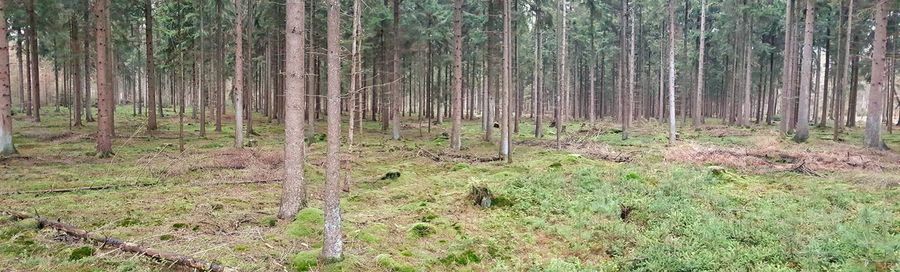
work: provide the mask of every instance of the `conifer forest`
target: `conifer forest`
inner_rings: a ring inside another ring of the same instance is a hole
[[[900,271],[900,68],[900,0],[0,0],[0,271],[629,271]]]

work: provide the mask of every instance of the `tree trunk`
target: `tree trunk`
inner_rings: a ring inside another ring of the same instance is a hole
[[[96,51],[97,83],[98,95],[98,103],[99,111],[98,115],[99,121],[97,139],[97,155],[103,158],[108,157],[112,155],[112,117],[113,111],[112,106],[113,94],[109,85],[108,63],[107,41],[108,31],[107,26],[108,0],[97,0],[94,7]]]
[[[326,170],[324,201],[325,222],[324,243],[322,250],[322,258],[327,262],[341,260],[343,248],[341,229],[341,216],[339,204],[340,200],[340,137],[341,118],[340,114],[341,94],[341,83],[340,74],[341,70],[340,53],[340,37],[341,33],[340,24],[340,0],[328,0],[327,41],[328,52],[327,56],[328,74],[327,114],[328,122]]]
[[[560,58],[557,71],[558,77],[558,83],[559,87],[557,91],[556,100],[556,107],[555,111],[556,117],[556,148],[561,150],[561,144],[560,139],[563,132],[563,126],[562,111],[565,111],[562,98],[567,87],[566,65],[567,49],[567,7],[568,5],[567,0],[560,0],[559,7],[562,13],[560,26],[561,30],[560,38],[558,42],[559,58]]]
[[[462,12],[463,0],[454,0],[453,35],[454,35],[453,68],[453,110],[452,114],[453,118],[451,132],[451,148],[455,151],[459,151],[461,147],[461,138],[462,100],[462,27]]]
[[[813,34],[815,30],[815,6],[816,4],[814,0],[807,0],[806,13],[804,32],[804,43],[802,51],[802,60],[799,97],[799,103],[797,119],[796,133],[794,137],[794,142],[803,143],[809,138],[809,102],[813,56],[812,58]]]
[[[627,68],[628,74],[627,83],[628,85],[627,92],[623,101],[624,104],[623,127],[622,137],[624,141],[629,138],[629,130],[632,124],[634,112],[634,97],[636,81],[635,80],[635,54],[636,56],[635,47],[635,30],[636,26],[635,19],[636,18],[635,11],[635,7],[629,5],[628,15],[630,27],[629,49],[627,49],[628,55],[628,64]]]
[[[243,68],[244,64],[243,45],[243,24],[244,14],[242,0],[234,0],[235,10],[236,15],[234,24],[235,26],[235,56],[234,75],[235,79],[233,85],[235,101],[235,120],[236,124],[235,129],[235,139],[234,148],[243,148],[243,97],[244,77]]]
[[[304,118],[306,103],[305,60],[306,49],[305,38],[306,33],[305,22],[305,0],[289,0],[286,4],[285,55],[286,53],[285,74],[287,78],[285,82],[285,150],[284,161],[285,180],[283,184],[281,202],[278,217],[284,220],[292,220],[300,209],[307,205],[305,179],[304,175],[305,147]]]
[[[35,122],[41,122],[40,113],[41,100],[40,91],[40,77],[39,68],[40,64],[38,46],[36,17],[34,0],[26,0],[25,3],[28,17],[27,19],[28,23],[27,34],[28,43],[30,47],[28,52],[29,54],[31,66],[30,65],[32,81],[31,79],[32,103],[32,117]]]
[[[8,156],[18,153],[12,141],[13,122],[12,115],[12,104],[9,65],[9,43],[7,37],[6,1],[0,1],[0,156]]]
[[[850,0],[848,6],[847,27],[845,37],[843,52],[842,69],[842,74],[840,83],[840,87],[835,89],[835,121],[833,139],[838,140],[843,129],[844,124],[843,120],[844,116],[842,112],[844,108],[844,99],[843,90],[848,87],[851,87],[850,94],[847,121],[847,126],[851,127],[855,126],[856,105],[857,97],[856,88],[857,84],[856,71],[857,67],[855,58],[851,59],[850,53],[852,44],[851,41],[856,39],[852,31],[853,19],[854,1]],[[852,61],[854,71],[853,76],[853,86],[850,86],[850,67]]]
[[[792,58],[791,54],[793,45],[792,41],[793,39],[791,30],[793,26],[791,21],[792,21],[793,0],[787,0],[787,6],[785,10],[784,38],[782,80],[782,97],[781,102],[783,111],[780,124],[780,130],[782,134],[788,133],[791,116],[790,106],[791,102],[792,77],[791,73],[792,69]]]
[[[393,48],[392,77],[391,87],[392,93],[391,98],[391,113],[392,139],[396,141],[400,139],[400,131],[401,105],[403,100],[401,94],[400,59],[400,52],[401,48],[400,41],[400,33],[399,29],[400,25],[400,0],[393,0],[393,22],[392,26],[393,39],[392,44]]]
[[[669,33],[668,40],[669,38],[668,57],[668,84],[669,88],[668,92],[669,116],[669,145],[674,144],[676,140],[676,131],[675,100],[675,45],[674,0],[668,0]]]
[[[831,42],[826,39],[825,57],[824,70],[824,82],[822,92],[822,108],[821,119],[818,126],[823,128],[827,126],[828,112],[828,100],[829,74],[831,66],[830,64],[831,60]],[[826,30],[826,37],[830,39],[830,32],[831,34],[830,28]],[[820,73],[817,72],[817,78]],[[815,112],[812,113],[815,115]]]
[[[222,116],[224,113],[225,104],[224,77],[224,35],[222,30],[224,26],[222,23],[222,11],[223,5],[222,0],[216,0],[216,14],[215,18],[217,42],[216,48],[217,56],[214,63],[216,72],[214,72],[216,82],[215,89],[215,132],[222,132]],[[148,77],[148,91],[149,89],[149,83],[152,77]]]
[[[706,0],[701,0],[700,36],[698,54],[697,84],[692,115],[693,119],[692,125],[695,127],[699,127],[703,122],[702,109],[704,83],[704,61],[705,47],[706,39],[705,41],[706,15]]]
[[[71,67],[73,83],[73,109],[73,125],[76,127],[80,127],[83,125],[82,120],[82,112],[83,108],[82,103],[82,90],[83,86],[81,74],[80,75],[81,68],[80,57],[82,53],[78,35],[78,21],[76,16],[73,15],[70,32],[70,47],[75,57],[71,61]]]
[[[501,135],[500,154],[506,163],[511,162],[510,157],[510,152],[511,132],[510,128],[512,119],[511,116],[512,112],[511,108],[510,99],[513,94],[512,87],[512,83],[511,34],[511,0],[503,0],[503,65],[502,70],[503,72],[500,93],[502,118],[501,121]]]
[[[866,122],[865,137],[865,145],[869,148],[878,150],[882,150],[886,147],[881,137],[882,113],[884,105],[883,92],[887,83],[885,72],[887,33],[887,16],[890,11],[888,0],[876,0],[874,17],[875,25],[875,34],[873,42],[872,69],[871,83],[868,99],[868,110]],[[894,76],[890,74],[890,79]]]
[[[543,130],[542,123],[543,119],[542,104],[542,95],[543,87],[542,89],[543,61],[541,52],[542,46],[542,32],[538,25],[541,19],[540,10],[536,16],[535,37],[535,43],[534,60],[535,64],[534,73],[534,78],[532,94],[533,106],[532,110],[535,120],[535,129],[534,134],[536,138],[542,138],[543,134]]]
[[[157,89],[155,77],[156,77],[156,69],[154,59],[153,26],[152,4],[151,0],[145,0],[144,5],[145,20],[146,66],[147,96],[148,96],[148,120],[147,129],[154,132],[157,128],[156,105],[156,95]]]

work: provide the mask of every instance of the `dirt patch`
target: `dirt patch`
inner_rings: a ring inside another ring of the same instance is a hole
[[[852,170],[874,171],[878,172],[891,171],[900,169],[898,155],[887,152],[878,152],[841,146],[832,147],[827,150],[816,150],[792,148],[786,148],[775,145],[764,147],[760,146],[748,148],[728,148],[690,144],[686,144],[668,149],[665,154],[665,160],[685,162],[701,165],[717,165],[729,167],[752,173],[762,173],[790,171],[810,175],[818,175],[822,173]]]
[[[32,138],[37,140],[41,142],[50,142],[68,138],[75,136],[81,137],[81,134],[76,134],[70,131],[58,132],[47,131],[39,130],[31,130],[29,131],[23,131],[22,134],[25,138]]]
[[[174,156],[165,156],[170,162],[170,166],[165,169],[161,174],[163,178],[178,176],[191,172],[202,171],[212,171],[225,169],[242,170],[246,171],[252,174],[263,173],[269,173],[283,165],[283,151],[263,151],[244,148],[246,149],[229,149],[208,153],[190,155],[179,158]]]
[[[617,151],[612,149],[609,145],[606,144],[588,140],[581,140],[573,138],[570,138],[560,143],[561,148],[572,153],[578,154],[588,158],[621,163],[633,161],[636,156],[636,154]],[[541,147],[551,149],[556,149],[556,141],[538,140],[525,140],[515,143],[518,145]]]

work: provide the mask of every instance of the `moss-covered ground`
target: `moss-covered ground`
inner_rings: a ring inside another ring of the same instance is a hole
[[[280,194],[280,183],[226,184],[233,182],[276,179],[282,176],[283,127],[257,115],[249,148],[233,150],[233,119],[227,117],[221,134],[210,123],[206,137],[199,137],[197,121],[186,117],[185,152],[178,152],[177,120],[169,108],[157,133],[147,134],[143,117],[132,117],[130,107],[119,107],[116,119],[115,157],[100,160],[93,155],[95,123],[69,130],[65,107],[59,114],[47,108],[41,125],[16,115],[14,138],[21,156],[0,160],[0,209],[32,213],[66,222],[86,230],[162,250],[214,261],[245,271],[633,271],[782,271],[805,270],[900,271],[900,161],[896,152],[872,152],[862,149],[861,129],[849,129],[842,142],[832,142],[829,129],[815,129],[809,143],[796,145],[774,127],[728,128],[710,120],[703,130],[681,127],[680,143],[667,147],[665,126],[653,121],[638,121],[628,140],[624,140],[608,120],[593,127],[574,122],[563,137],[563,149],[555,149],[553,130],[547,128],[545,139],[534,139],[531,121],[523,121],[513,149],[512,164],[474,160],[496,156],[496,144],[483,141],[479,121],[465,121],[462,153],[447,152],[449,123],[428,128],[414,116],[404,120],[403,141],[390,141],[378,122],[366,121],[356,136],[353,154],[345,154],[343,175],[349,175],[349,191],[341,195],[346,258],[337,264],[321,265],[316,258],[322,243],[322,201],[324,142],[310,143],[306,171],[311,203],[292,222],[275,220]],[[38,230],[34,221],[0,220],[0,271],[169,271],[178,269],[140,256],[94,247],[47,229]],[[466,197],[472,186],[487,187],[495,196],[490,209],[476,206]],[[41,194],[29,191],[106,185],[123,185],[101,190]],[[781,150],[805,157],[804,161],[755,154],[759,162],[745,160],[740,156]],[[885,135],[887,145],[900,150],[900,135]],[[392,170],[401,173],[396,179],[381,179]],[[806,161],[811,171],[792,171]],[[731,150],[730,156],[710,156],[722,150]],[[318,122],[315,131],[323,132],[325,123]],[[444,157],[436,162],[430,153]]]

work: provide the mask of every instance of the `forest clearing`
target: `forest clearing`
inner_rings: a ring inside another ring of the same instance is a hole
[[[900,100],[898,71],[900,16],[898,0],[489,0],[0,0],[0,271],[826,271],[900,271],[900,133]]]

